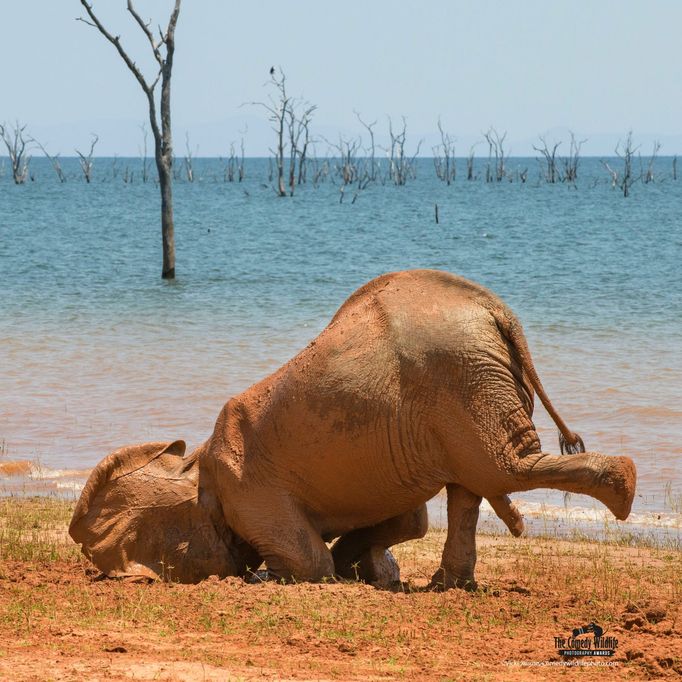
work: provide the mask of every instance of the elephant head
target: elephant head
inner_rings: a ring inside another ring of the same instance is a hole
[[[81,547],[84,554],[108,577],[134,576],[185,582],[197,582],[211,575],[222,577],[244,573],[245,559],[240,542],[220,520],[222,515],[210,495],[199,501],[199,466],[196,452],[184,458],[185,442],[180,440],[172,442],[156,442],[120,448],[101,461],[91,473],[74,512],[68,532]]]

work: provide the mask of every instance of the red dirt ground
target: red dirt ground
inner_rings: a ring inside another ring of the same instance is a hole
[[[682,674],[682,574],[679,551],[629,548],[598,544],[499,537],[479,537],[479,578],[484,586],[476,592],[453,590],[443,593],[420,591],[437,564],[443,533],[433,530],[425,539],[396,548],[407,590],[391,592],[356,583],[282,585],[273,583],[248,584],[238,579],[210,579],[198,585],[148,584],[102,580],[85,560],[42,562],[0,561],[0,680],[446,680],[607,679],[679,678]],[[572,629],[595,622],[618,641],[613,658],[563,658],[556,649],[554,637],[570,637]],[[576,661],[593,665],[568,666]]]

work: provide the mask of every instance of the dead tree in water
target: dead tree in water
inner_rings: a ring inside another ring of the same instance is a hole
[[[99,139],[96,134],[92,133],[92,140],[90,149],[87,156],[77,149],[75,150],[79,158],[79,162],[85,179],[88,185],[91,181],[93,164],[92,159],[95,147]]]
[[[546,182],[552,184],[556,183],[558,178],[556,158],[556,152],[561,143],[562,142],[556,142],[552,147],[551,151],[544,137],[540,135],[539,139],[542,144],[542,148],[534,145],[533,148],[543,156],[544,162],[544,167],[540,158],[538,161],[541,165],[544,178]]]
[[[293,196],[297,179],[301,185],[305,177],[305,168],[307,151],[310,140],[309,125],[313,114],[317,107],[306,103],[306,108],[299,114],[296,110],[296,100],[290,100],[287,116],[287,125],[289,141],[289,176],[288,180],[290,196]],[[298,178],[297,178],[297,163],[298,165]],[[304,139],[301,144],[301,135]]]
[[[357,159],[357,154],[361,146],[360,140],[356,138],[346,138],[340,134],[338,144],[333,143],[323,137],[322,138],[338,155],[339,160],[336,164],[336,172],[340,176],[342,186],[349,185],[355,182],[359,176],[359,171]]]
[[[475,179],[474,170],[474,159],[475,149],[477,142],[470,147],[469,154],[467,158],[467,180],[471,181]]]
[[[360,123],[368,132],[370,140],[370,145],[368,159],[369,157],[369,170],[366,171],[368,179],[372,182],[376,181],[377,167],[375,159],[375,138],[373,129],[377,122],[376,120],[371,123],[365,122],[357,111],[354,111],[355,115]]]
[[[60,183],[64,183],[68,180],[61,166],[59,158],[59,154],[52,156],[48,153],[47,149],[37,140],[35,138],[31,138],[31,141],[39,147],[45,156],[50,162],[54,171],[57,176]]]
[[[236,153],[235,148],[235,143],[231,141],[230,146],[230,154],[228,158],[227,163],[225,167],[224,177],[224,181],[229,182],[233,182],[235,178],[235,173],[237,165]]]
[[[312,182],[314,187],[318,187],[320,183],[326,179],[329,175],[330,166],[328,158],[325,158],[323,162],[320,164],[318,159],[314,156],[312,161],[313,165],[313,171]]]
[[[295,187],[296,170],[297,150],[298,141],[300,136],[300,128],[296,124],[296,119],[292,106],[287,112],[287,125],[289,141],[289,159],[288,182],[290,196],[293,196]]]
[[[313,106],[304,110],[298,122],[298,128],[296,137],[296,141],[298,157],[298,173],[297,184],[302,184],[306,182],[307,177],[308,155],[308,151],[311,141],[309,125],[312,117],[312,113],[317,108]],[[302,130],[303,135],[303,139],[300,147],[298,146]]]
[[[251,104],[263,107],[268,113],[277,141],[275,149],[269,149],[275,160],[277,176],[277,194],[281,197],[287,196],[284,179],[285,169],[285,160],[284,162],[286,144],[285,135],[287,117],[290,104],[290,98],[287,94],[286,87],[286,76],[280,67],[278,76],[273,66],[270,71],[271,83],[277,92],[277,97],[269,96],[267,102],[252,102]]]
[[[29,176],[29,167],[31,156],[27,154],[27,145],[30,140],[26,139],[24,136],[25,125],[21,127],[17,121],[10,132],[5,124],[0,124],[0,135],[6,147],[10,161],[14,183],[18,185],[25,183]]]
[[[243,133],[240,142],[240,161],[238,169],[238,181],[241,182],[245,179],[245,154],[244,137]],[[244,133],[247,131],[245,129]]]
[[[588,140],[584,139],[577,142],[574,134],[571,130],[570,134],[569,155],[562,160],[564,171],[562,180],[565,182],[575,183],[578,175],[578,168],[580,156],[580,152],[582,145]]]
[[[641,173],[643,178],[643,181],[646,185],[654,180],[654,164],[659,151],[661,147],[661,143],[656,139],[653,144],[652,154],[651,155],[648,162],[646,171]],[[641,164],[641,158],[640,161]]]
[[[145,23],[133,7],[132,0],[127,0],[127,9],[146,37],[158,66],[158,71],[153,81],[147,81],[141,71],[121,45],[120,36],[115,36],[108,32],[96,16],[91,5],[85,0],[80,0],[90,19],[78,18],[83,22],[98,29],[101,34],[114,46],[126,65],[140,85],[147,98],[150,122],[155,144],[155,157],[158,174],[161,197],[161,217],[163,260],[162,278],[173,279],[175,275],[175,252],[172,192],[172,166],[173,162],[171,120],[171,81],[175,42],[175,31],[180,9],[181,0],[176,0],[165,32],[159,29],[159,36],[155,37],[150,27],[151,21]],[[160,106],[158,112],[155,97],[155,88],[160,79],[161,93]],[[165,47],[165,56],[161,53]]]
[[[484,135],[489,147],[489,152],[488,163],[486,171],[486,182],[492,182],[494,180],[498,182],[502,181],[506,175],[504,141],[506,137],[507,133],[500,135],[492,126]],[[495,160],[494,175],[490,165],[494,154]]]
[[[618,171],[614,169],[605,161],[601,160],[602,165],[603,165],[609,174],[611,178],[611,184],[612,188],[616,188],[619,184],[619,176]]]
[[[244,140],[245,131],[240,131],[241,135],[240,144],[240,153],[238,158],[234,140],[230,144],[230,153],[224,171],[223,178],[225,182],[234,182],[236,177],[237,181],[242,182],[245,176],[245,161]]]
[[[409,177],[415,177],[415,168],[414,163],[419,151],[422,141],[419,141],[416,151],[412,157],[407,157],[405,152],[406,134],[406,120],[403,115],[402,120],[403,124],[402,129],[399,133],[394,133],[391,119],[389,116],[389,134],[390,138],[389,161],[389,176],[393,180],[394,184],[400,186],[405,185]]]
[[[623,163],[622,174],[620,174],[606,162],[602,160],[602,164],[610,174],[612,182],[612,187],[619,187],[623,193],[623,196],[627,198],[629,195],[631,186],[642,176],[636,177],[632,175],[632,160],[639,147],[633,148],[632,131],[629,131],[624,142],[619,141],[615,149],[616,156],[621,159]]]
[[[433,147],[435,171],[438,179],[450,185],[456,178],[455,149],[449,134],[444,132],[441,122],[439,117],[437,124],[441,139],[441,144]]]
[[[186,178],[188,182],[193,183],[194,181],[193,156],[190,145],[189,138],[189,134],[190,133],[186,132],[186,154],[184,158],[184,163]]]
[[[632,172],[632,160],[634,155],[638,148],[633,148],[632,131],[629,131],[623,145],[619,142],[615,150],[616,155],[623,160],[623,171],[621,181],[621,187],[624,197],[628,197],[632,185],[638,178],[633,177]]]
[[[140,126],[143,138],[143,142],[142,147],[140,150],[141,162],[141,170],[143,183],[146,183],[148,180],[148,170],[147,147],[147,131],[146,126],[143,122]]]
[[[280,67],[278,76],[274,67],[270,71],[271,84],[275,87],[276,97],[269,96],[267,102],[254,102],[250,103],[262,107],[266,110],[277,140],[275,148],[269,150],[274,157],[277,174],[277,184],[276,193],[281,197],[287,196],[285,180],[285,155],[288,151],[289,168],[288,177],[289,192],[292,197],[297,180],[299,184],[305,181],[305,169],[308,147],[311,142],[309,126],[313,113],[317,107],[307,102],[301,102],[289,96],[286,89],[286,76]],[[302,106],[303,110],[299,113],[298,108]]]

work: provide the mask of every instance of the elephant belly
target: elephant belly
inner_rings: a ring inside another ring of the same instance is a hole
[[[301,470],[292,464],[293,475],[290,479],[288,487],[306,510],[316,526],[325,534],[339,535],[355,528],[370,526],[416,508],[438,493],[446,481],[444,476],[438,473],[439,468],[425,466],[416,453],[393,453],[389,451],[369,451],[363,448],[355,449],[346,444],[341,453],[334,453],[331,448],[310,457],[317,464]],[[405,465],[405,460],[410,460],[410,466]]]

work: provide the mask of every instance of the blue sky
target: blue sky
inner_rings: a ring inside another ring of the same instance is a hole
[[[682,153],[682,39],[682,2],[671,0],[597,0],[451,1],[347,0],[344,4],[321,0],[225,2],[214,0],[184,0],[178,25],[173,90],[174,135],[177,153],[183,153],[186,131],[198,155],[223,155],[246,125],[246,155],[265,155],[271,137],[262,110],[242,104],[265,98],[269,66],[282,66],[292,92],[318,105],[312,132],[329,137],[360,132],[354,110],[386,129],[386,115],[407,117],[409,141],[424,138],[423,151],[430,152],[438,117],[455,138],[460,155],[491,125],[507,133],[512,154],[529,154],[537,134],[565,138],[568,127],[587,139],[586,154],[610,154],[617,139],[631,129],[645,151],[654,136],[662,139],[662,154]],[[87,148],[91,131],[100,134],[99,154],[137,154],[146,113],[143,93],[111,46],[95,30],[73,19],[81,14],[78,0],[4,2],[0,48],[0,121],[21,121],[54,152],[71,155],[74,147]],[[112,32],[117,33],[139,63],[152,68],[148,48],[125,8],[125,0],[92,0],[97,13]],[[139,13],[165,25],[172,0],[136,0]]]

